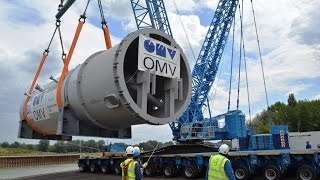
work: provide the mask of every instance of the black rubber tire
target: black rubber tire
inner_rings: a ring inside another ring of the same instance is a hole
[[[101,167],[101,171],[106,174],[111,174],[112,173],[112,169],[109,167],[105,165]]]
[[[296,175],[297,179],[302,180],[316,180],[317,178],[317,173],[314,167],[313,167],[309,165],[304,165],[299,168],[298,167],[297,173]]]
[[[86,172],[87,171],[87,167],[82,163],[80,163],[79,166],[79,171],[82,172]]]
[[[251,175],[248,167],[246,166],[239,166],[234,168],[234,172],[236,179],[241,180],[245,180],[249,179]]]
[[[114,171],[117,175],[121,175],[122,173],[122,169],[119,164],[114,167]]]
[[[92,172],[93,173],[98,171],[98,167],[96,165],[92,164],[92,166],[91,164],[89,168],[90,172]]]
[[[194,179],[198,177],[199,175],[199,170],[197,166],[193,165],[188,165],[183,169],[183,173],[184,175],[187,179]]]
[[[144,172],[145,176],[152,177],[156,175],[157,171],[155,166],[153,165],[149,165],[145,168]]]
[[[168,165],[166,166],[165,166],[164,170],[163,170],[165,178],[166,177],[173,177],[177,176],[178,172],[178,170],[176,166],[174,165]]]
[[[268,166],[264,168],[263,172],[263,176],[265,180],[279,180],[281,179],[281,175],[282,175],[279,167],[274,165],[268,165]]]

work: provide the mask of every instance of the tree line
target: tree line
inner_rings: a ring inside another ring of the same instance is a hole
[[[38,144],[28,144],[16,142],[10,144],[10,143],[6,142],[0,143],[0,147],[5,148],[20,148],[24,149],[40,151],[45,152],[66,153],[77,152],[88,153],[101,152],[105,151],[105,148],[106,144],[104,140],[97,140],[99,141],[91,140],[84,141],[84,140],[62,141],[57,141],[52,145],[50,145],[50,141],[48,140],[40,140]],[[145,151],[152,151],[158,144],[158,148],[159,148],[174,144],[172,141],[163,143],[155,140],[150,140],[146,142],[142,142],[138,144],[129,144],[134,146],[138,146],[141,148]],[[128,144],[122,143],[113,143],[113,144],[126,147],[128,146]]]
[[[294,94],[290,94],[287,101],[287,104],[282,102],[277,102],[272,105],[268,108],[269,112],[266,109],[264,110],[253,118],[252,125],[255,133],[269,133],[269,114],[272,121],[273,125],[288,125],[289,132],[299,132],[316,131],[320,131],[320,100],[301,100],[297,101]]]

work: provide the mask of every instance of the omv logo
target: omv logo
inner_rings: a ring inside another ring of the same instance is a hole
[[[166,58],[168,53],[170,57],[172,61],[173,60],[176,54],[176,51],[162,44],[152,42],[151,40],[145,40],[144,43],[144,47],[146,51],[150,53],[154,53],[159,56]]]

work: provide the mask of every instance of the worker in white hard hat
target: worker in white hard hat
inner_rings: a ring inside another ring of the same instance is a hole
[[[207,178],[205,179],[212,180],[224,180],[222,179],[231,180],[236,180],[231,164],[230,160],[228,158],[229,149],[228,145],[224,144],[222,144],[219,149],[219,154],[215,155],[212,155],[209,160],[208,168],[207,173]]]
[[[122,169],[122,180],[135,180],[136,176],[136,174],[133,169],[134,169],[136,163],[138,163],[133,160],[134,148],[132,146],[128,146],[126,149],[126,153],[127,159],[120,164],[120,166]]]

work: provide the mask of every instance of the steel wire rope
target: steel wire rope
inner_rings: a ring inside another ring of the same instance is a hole
[[[106,48],[109,49],[113,46],[112,45],[110,35],[109,29],[106,21],[105,18],[103,10],[103,8],[101,0],[98,0],[98,5],[100,13],[101,19],[101,27],[103,31],[103,32]]]
[[[60,25],[61,27],[61,21],[59,20],[57,20],[56,24],[58,28],[59,38],[62,51],[62,57],[63,63],[66,57],[66,55],[63,44],[62,35]]]
[[[261,52],[259,36],[258,37],[257,25],[256,21],[254,8],[253,3],[253,1],[251,0],[251,4],[253,17],[255,28],[256,35],[258,48],[259,54],[260,62],[262,73],[264,85],[265,96],[267,105],[267,113],[269,121],[270,128],[272,125],[272,121],[270,112],[269,107],[269,103],[267,89],[265,79],[264,67],[263,64]]]
[[[181,18],[181,15],[179,10],[176,4],[175,0],[173,0],[174,6],[179,18],[179,20],[181,24],[185,35],[188,42],[189,47],[192,53],[192,55],[196,63],[196,59],[197,60],[193,49],[191,45],[189,37],[185,29],[185,27]]]
[[[230,75],[229,85],[229,89],[228,104],[228,113],[230,110],[230,103],[231,93],[232,83],[233,67],[233,62],[234,58],[233,60],[234,54],[234,42],[235,26],[235,20],[234,18],[233,25],[233,30],[232,43],[232,47],[231,60]]]
[[[249,83],[248,78],[247,61],[245,51],[245,44],[243,36],[243,27],[241,24],[241,31],[242,41],[243,41],[242,43],[243,57],[245,68],[246,85],[247,93],[248,109],[249,115],[249,119],[250,127],[252,130],[251,113],[251,105],[250,100]],[[244,19],[243,12],[243,0],[242,1],[242,3],[241,12],[239,8],[240,15],[240,19],[242,25],[243,23],[243,17]]]
[[[218,68],[219,73],[217,81],[216,88],[214,88],[215,90],[212,100],[211,107],[212,107],[211,110],[213,110],[213,107],[215,102],[217,91],[218,87],[219,89],[219,84],[221,75],[224,62],[225,61],[221,61],[221,63],[219,63],[220,68]],[[223,60],[225,56],[225,51],[223,51],[222,58]]]
[[[185,29],[185,27],[181,18],[181,14],[179,10],[175,1],[176,0],[173,0],[174,6],[179,18],[180,23],[184,32],[186,38],[190,49],[192,54],[192,56],[195,62],[195,64],[197,60],[193,49],[191,44],[190,41],[189,37]],[[179,124],[183,124],[182,122],[178,121],[176,122]]]
[[[240,43],[239,47],[240,45],[239,52],[239,58],[238,73],[238,77],[237,92],[237,104],[236,109],[239,110],[239,105],[240,91],[240,87],[241,71],[241,66],[242,50],[242,44],[243,40],[242,42],[243,37],[241,33],[240,38]],[[240,29],[242,29],[243,24],[241,20],[242,19],[241,17],[241,13],[239,12],[240,20]],[[240,6],[240,2],[239,4],[239,10],[240,12],[241,11]]]
[[[88,8],[88,6],[91,0],[88,0],[84,11],[82,15],[82,18],[85,18],[86,16],[86,12]]]
[[[103,10],[103,6],[102,5],[101,0],[98,0],[98,5],[100,13],[101,19],[102,20],[101,24],[106,24],[106,22]]]

